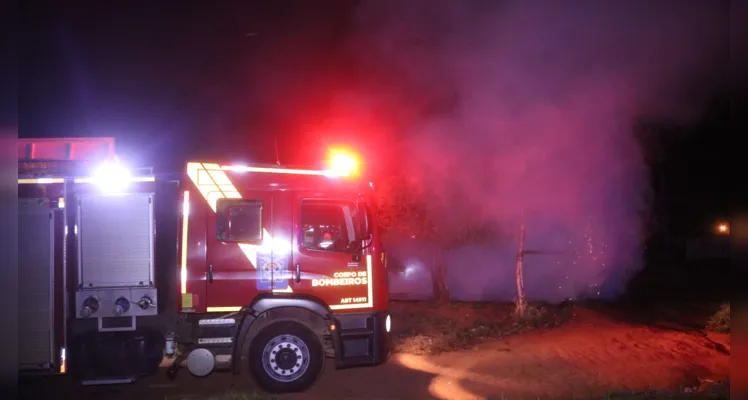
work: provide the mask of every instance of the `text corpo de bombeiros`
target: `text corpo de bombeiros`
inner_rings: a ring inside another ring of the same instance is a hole
[[[366,271],[349,271],[347,272],[337,272],[333,274],[333,278],[321,279],[312,279],[312,287],[339,286],[347,286],[368,285],[368,277]]]

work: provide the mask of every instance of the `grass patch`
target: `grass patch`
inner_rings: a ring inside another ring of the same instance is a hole
[[[706,326],[707,330],[714,332],[721,333],[730,333],[730,319],[731,315],[730,308],[730,303],[724,303],[720,308],[709,320]]]
[[[564,313],[553,312],[554,310],[547,306],[528,304],[523,317],[519,317],[515,315],[515,323],[531,329],[544,328],[550,328],[558,326],[568,319],[568,315],[562,314]]]
[[[658,390],[638,391],[623,391],[611,393],[604,399],[609,400],[628,400],[663,399],[709,399],[718,400],[730,398],[730,381],[715,382],[707,380],[702,382],[698,387],[693,387],[683,388],[679,391],[662,391]]]
[[[729,387],[726,392],[722,390],[718,392],[705,392],[675,393],[667,391],[653,391],[630,393],[621,392],[610,394],[603,399],[607,400],[653,400],[657,399],[680,400],[680,399],[691,400],[697,399],[702,400],[726,400],[730,398]]]
[[[693,393],[675,394],[664,392],[646,392],[646,393],[626,395],[610,395],[604,398],[606,400],[682,400],[680,399],[689,400],[693,400],[697,399],[702,400],[725,400],[729,399],[729,395],[717,395],[698,393]]]
[[[557,327],[572,318],[573,311],[571,306],[530,305],[524,318],[518,319],[513,315],[514,304],[506,304],[470,302],[455,302],[445,303],[406,301],[393,301],[390,306],[393,320],[393,333],[396,352],[420,355],[431,355],[449,351],[469,349],[486,340],[506,337],[536,329],[547,329]]]

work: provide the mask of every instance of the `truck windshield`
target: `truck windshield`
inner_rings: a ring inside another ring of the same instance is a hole
[[[338,201],[315,201],[303,201],[302,206],[302,214],[301,218],[303,235],[303,248],[310,250],[341,252],[349,252],[356,251],[358,247],[356,241],[356,230],[358,226],[358,210],[354,202]]]

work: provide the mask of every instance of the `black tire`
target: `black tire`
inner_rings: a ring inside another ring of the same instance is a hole
[[[263,389],[271,393],[288,393],[304,391],[313,385],[320,376],[324,366],[325,356],[320,340],[311,330],[299,323],[287,321],[273,323],[262,329],[252,341],[249,351],[249,367],[254,378]],[[287,370],[283,369],[282,373],[289,373],[289,376],[282,376],[279,365],[288,366],[295,354],[300,363],[293,365]],[[277,354],[273,351],[273,347],[284,346]],[[267,371],[276,369],[278,373],[272,374]],[[286,342],[289,346],[287,350],[285,346]],[[270,357],[274,361],[268,361]]]

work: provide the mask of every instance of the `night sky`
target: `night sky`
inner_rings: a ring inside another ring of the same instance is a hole
[[[66,2],[31,2],[25,3],[21,45],[22,62],[20,132],[21,137],[115,136],[122,152],[137,163],[154,165],[161,170],[179,168],[187,157],[213,156],[242,158],[265,162],[275,162],[272,134],[281,142],[297,139],[300,120],[325,104],[327,92],[348,80],[345,57],[336,53],[344,26],[345,2],[268,2],[196,2],[191,7],[170,2]],[[281,143],[282,158],[300,157]]]
[[[350,38],[368,34],[366,24],[362,29],[359,1],[268,1],[198,2],[185,6],[174,2],[106,2],[84,1],[62,2],[26,1],[21,9],[20,54],[19,137],[115,136],[122,156],[133,163],[155,166],[160,172],[176,172],[187,158],[275,162],[273,141],[278,139],[281,162],[292,164],[308,164],[321,157],[325,145],[357,135],[325,127],[336,126],[331,110],[338,92],[381,82],[372,74],[388,68],[372,68],[372,64],[397,64],[391,60],[361,57],[369,50]],[[656,132],[643,141],[653,187],[666,208],[677,211],[674,215],[700,214],[688,228],[698,231],[717,217],[727,214],[730,185],[724,172],[727,168],[724,153],[729,125],[728,92],[715,85],[703,85],[711,88],[700,93],[705,99],[700,110],[669,128],[662,120],[642,129]],[[380,81],[395,86],[410,87],[384,78]],[[477,2],[484,7],[491,2]]]

